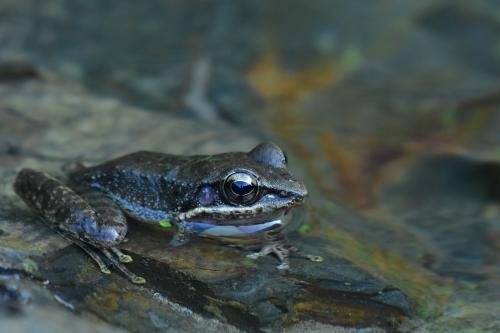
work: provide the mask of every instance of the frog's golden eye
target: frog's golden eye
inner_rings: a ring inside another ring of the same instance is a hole
[[[239,171],[229,175],[225,180],[222,187],[222,191],[226,199],[232,203],[239,204],[248,204],[254,202],[257,198],[259,190],[258,184],[257,180],[255,176],[249,173],[241,171]]]

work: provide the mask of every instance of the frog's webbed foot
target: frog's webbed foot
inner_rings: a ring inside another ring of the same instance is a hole
[[[268,255],[273,253],[280,260],[280,264],[277,267],[278,270],[285,271],[290,268],[289,259],[290,257],[303,258],[315,262],[321,262],[324,260],[321,256],[305,254],[303,253],[295,247],[289,245],[287,240],[281,229],[267,231],[264,235],[263,247],[257,252],[249,254],[246,257],[254,260]]]
[[[115,247],[110,247],[111,251],[117,256],[120,262],[124,263],[128,263],[133,262],[133,258],[130,256],[125,254]]]
[[[86,244],[82,242],[72,239],[67,239],[72,242],[79,247],[93,259],[97,264],[101,272],[105,274],[111,274],[111,272],[108,267],[108,265],[102,260],[100,256],[96,251]]]
[[[288,247],[283,244],[275,243],[273,244],[268,244],[263,247],[259,252],[255,252],[247,255],[247,258],[255,260],[259,258],[264,257],[270,254],[275,254],[281,262],[277,267],[277,269],[282,270],[289,270],[289,256],[290,252]]]
[[[121,263],[133,261],[131,257],[122,253],[119,249],[115,248],[105,249],[94,249],[82,242],[78,241],[72,241],[81,248],[96,262],[99,267],[100,271],[105,274],[110,274],[111,272],[107,264],[105,263],[97,252],[97,250],[101,252],[104,256],[134,284],[143,284],[147,281],[145,279],[133,273]],[[115,258],[118,257],[118,260]],[[120,253],[121,255],[117,254]]]
[[[123,253],[116,247],[112,247],[108,249],[104,248],[96,248],[85,243],[81,241],[67,235],[62,234],[64,238],[65,238],[79,247],[88,254],[90,258],[94,260],[98,266],[101,272],[105,274],[111,274],[110,270],[107,263],[105,263],[98,252],[102,253],[111,263],[113,265],[125,275],[132,283],[137,284],[143,284],[147,281],[141,277],[136,275],[127,269],[122,263],[133,261],[130,256]],[[118,259],[117,261],[116,256]]]
[[[313,262],[323,262],[324,260],[322,256],[307,254],[304,253],[295,247],[291,246],[289,249],[290,252],[292,257],[305,259],[309,260]]]
[[[113,255],[108,249],[101,249],[102,253],[110,260],[112,264],[126,276],[132,283],[137,284],[143,284],[147,281],[142,277],[138,276],[130,271],[118,260]],[[114,252],[118,249],[110,249]]]

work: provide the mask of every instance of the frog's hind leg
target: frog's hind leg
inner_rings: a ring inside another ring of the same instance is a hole
[[[146,282],[144,278],[138,276],[128,270],[122,263],[129,263],[133,261],[132,257],[124,253],[116,247],[125,237],[127,230],[127,226],[126,217],[116,203],[103,193],[87,187],[78,188],[78,192],[92,207],[101,221],[106,221],[108,227],[117,232],[120,233],[120,242],[110,243],[100,249],[103,254],[111,263],[134,283],[137,284],[143,284]]]
[[[109,248],[114,247],[122,242],[127,232],[127,222],[125,216],[117,204],[103,193],[92,188],[75,185],[73,187],[81,198],[87,203],[95,213],[95,223],[87,223],[85,230],[88,241],[90,244],[95,243],[95,247],[100,247]]]
[[[144,279],[139,278],[125,268],[121,264],[107,249],[114,248],[123,240],[127,231],[127,226],[125,218],[115,203],[102,194],[87,190],[78,191],[78,194],[72,189],[64,185],[47,174],[30,169],[23,169],[19,173],[14,184],[15,192],[54,229],[81,248],[96,262],[103,273],[109,273],[107,266],[98,254],[99,251],[105,256],[121,271],[135,283],[144,283]],[[119,259],[127,261],[128,257],[119,251],[111,250],[117,255]]]
[[[96,229],[98,225],[96,213],[88,203],[71,189],[47,174],[30,169],[23,169],[18,174],[14,184],[14,189],[18,196],[34,211],[40,215],[49,226],[63,233],[67,237],[84,240],[89,229]]]

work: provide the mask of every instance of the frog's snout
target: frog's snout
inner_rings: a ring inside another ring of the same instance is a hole
[[[287,196],[292,198],[295,202],[299,203],[305,200],[308,196],[308,192],[306,187],[302,184],[297,182],[296,184],[295,182],[293,187],[289,189],[288,193],[283,193],[283,196]]]
[[[296,188],[294,191],[289,191],[280,193],[280,196],[288,201],[288,210],[293,207],[298,206],[304,203],[305,200],[307,199],[308,195],[307,189],[305,187],[301,187],[299,192]]]
[[[299,196],[300,196],[305,199],[306,198],[307,198],[309,194],[306,187],[304,186],[306,185],[300,184],[300,189]]]

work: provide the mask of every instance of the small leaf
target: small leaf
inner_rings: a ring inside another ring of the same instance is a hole
[[[169,220],[165,219],[159,221],[159,225],[164,228],[171,228],[172,226],[171,222]]]
[[[34,274],[38,271],[38,267],[37,263],[30,258],[24,258],[22,262],[22,264],[23,270],[30,274]]]
[[[241,260],[241,264],[245,266],[250,266],[248,267],[256,266],[255,260],[253,260],[249,258],[245,258]]]
[[[298,232],[303,235],[304,234],[305,234],[309,232],[311,228],[309,224],[305,223],[306,224],[303,224],[299,227]]]

